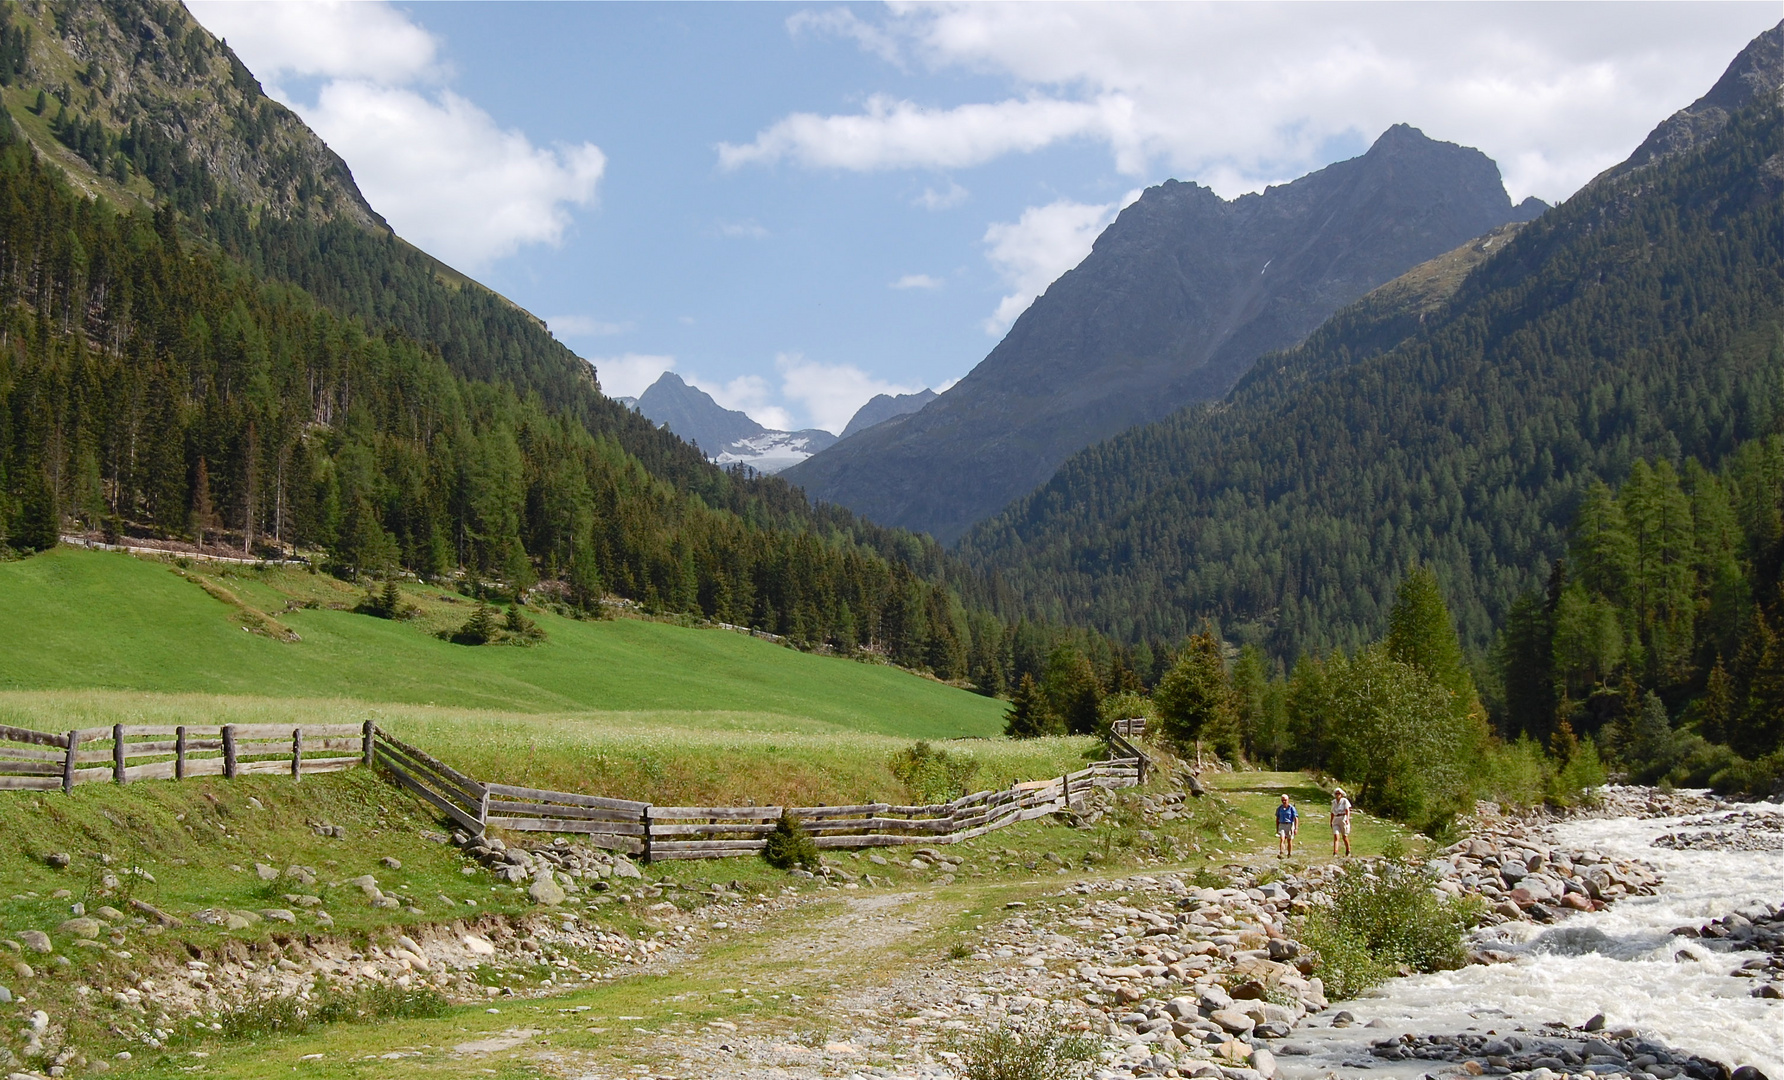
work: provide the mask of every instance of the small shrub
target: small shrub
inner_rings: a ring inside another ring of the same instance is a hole
[[[479,600],[477,607],[458,632],[450,639],[455,643],[466,645],[485,645],[496,639],[498,635],[495,615],[496,609],[486,601]]]
[[[530,645],[545,639],[546,634],[535,622],[522,613],[517,605],[510,605],[505,616],[503,627],[507,639],[511,644]]]
[[[369,592],[355,609],[356,613],[371,615],[380,618],[396,620],[410,618],[415,614],[417,609],[404,603],[394,577],[387,578],[382,589],[375,593]]]
[[[888,761],[888,769],[916,801],[922,803],[937,803],[949,801],[967,793],[972,780],[979,770],[979,763],[968,756],[937,748],[925,741],[920,741],[910,748],[894,753]]]
[[[1319,974],[1334,999],[1349,998],[1383,981],[1403,967],[1422,973],[1456,968],[1467,962],[1462,939],[1476,912],[1470,906],[1441,899],[1433,890],[1434,878],[1422,868],[1386,861],[1376,864],[1351,864],[1326,890],[1332,904],[1316,910],[1303,921],[1300,940],[1316,953]]]
[[[956,1046],[961,1059],[958,1068],[963,1080],[1068,1080],[1085,1075],[1101,1048],[1099,1041],[1080,1035],[1061,1034],[1042,1018],[1022,1023],[1005,1022],[988,1027]]]
[[[762,852],[763,859],[770,865],[778,869],[787,870],[796,867],[812,869],[818,865],[819,853],[809,834],[791,813],[783,812],[773,832],[769,834]]]

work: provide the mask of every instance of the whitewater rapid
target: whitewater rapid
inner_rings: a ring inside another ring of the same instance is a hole
[[[1638,858],[1658,867],[1665,878],[1656,895],[1623,898],[1601,912],[1574,914],[1553,927],[1512,922],[1485,932],[1480,943],[1518,955],[1513,962],[1396,979],[1364,997],[1336,1006],[1354,1013],[1358,1026],[1331,1029],[1323,1016],[1291,1037],[1316,1049],[1313,1057],[1279,1057],[1285,1076],[1416,1076],[1430,1069],[1434,1062],[1378,1062],[1365,1073],[1343,1063],[1366,1058],[1372,1041],[1406,1033],[1508,1032],[1556,1021],[1575,1028],[1601,1012],[1609,1030],[1628,1027],[1679,1049],[1734,1065],[1751,1064],[1774,1078],[1784,1077],[1784,1002],[1750,997],[1755,981],[1728,974],[1758,952],[1712,952],[1694,940],[1668,934],[1674,927],[1696,926],[1758,904],[1784,905],[1784,851],[1726,852],[1658,847],[1651,842],[1688,821],[1685,817],[1622,818],[1574,820],[1554,826],[1554,846],[1597,850],[1617,858]],[[1760,804],[1746,809],[1784,815],[1784,805]]]

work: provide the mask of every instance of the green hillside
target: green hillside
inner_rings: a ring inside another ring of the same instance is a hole
[[[893,667],[812,655],[730,631],[693,629],[643,620],[580,621],[534,612],[549,637],[536,647],[458,646],[433,638],[419,626],[321,607],[276,616],[302,639],[293,643],[245,628],[240,613],[167,565],[123,555],[61,549],[0,567],[0,687],[9,690],[125,690],[410,704],[523,713],[656,710],[769,714],[824,727],[918,738],[996,734],[1001,728],[1001,703]],[[223,584],[250,608],[278,611],[297,586],[339,587],[349,605],[358,595],[332,579],[289,571],[247,572]],[[437,598],[441,590],[410,587],[413,599]]]

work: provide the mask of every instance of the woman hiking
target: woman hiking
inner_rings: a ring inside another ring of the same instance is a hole
[[[1331,821],[1333,836],[1333,855],[1337,856],[1340,843],[1342,841],[1345,856],[1349,857],[1351,853],[1350,840],[1352,804],[1341,787],[1334,789],[1331,811]]]

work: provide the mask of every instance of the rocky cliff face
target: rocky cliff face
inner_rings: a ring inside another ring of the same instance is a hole
[[[253,213],[313,221],[345,220],[383,232],[387,226],[361,195],[345,163],[287,108],[265,96],[259,83],[228,47],[196,23],[181,4],[162,0],[24,0],[10,8],[11,27],[28,35],[23,58],[1,95],[8,111],[39,152],[63,167],[75,183],[124,205],[166,199],[190,214],[212,207],[221,197],[232,197]]]
[[[991,354],[961,382],[904,422],[860,433],[786,472],[814,498],[845,505],[882,523],[930,532],[945,543],[1047,480],[1068,455],[1131,427],[1164,417],[1184,405],[1221,396],[1260,355],[1298,343],[1334,311],[1399,274],[1509,221],[1528,219],[1546,208],[1535,200],[1513,208],[1494,163],[1477,150],[1435,141],[1404,124],[1388,130],[1367,153],[1281,186],[1229,201],[1196,184],[1171,181],[1148,190],[1099,237],[1091,254],[1034,303]]]
[[[845,427],[839,437],[844,439],[892,419],[917,412],[939,396],[929,388],[913,394],[892,395],[882,394],[876,395],[860,408]]]
[[[684,440],[698,446],[709,459],[721,465],[744,464],[764,473],[776,473],[837,442],[829,431],[814,428],[790,433],[766,428],[741,411],[725,409],[703,391],[688,384],[671,372],[666,372],[637,399],[636,409],[658,426],[669,429]]]
[[[1620,176],[1702,144],[1723,129],[1732,113],[1759,97],[1777,98],[1784,90],[1784,21],[1756,38],[1736,58],[1706,94],[1660,123],[1628,160],[1608,171],[1605,176]]]

